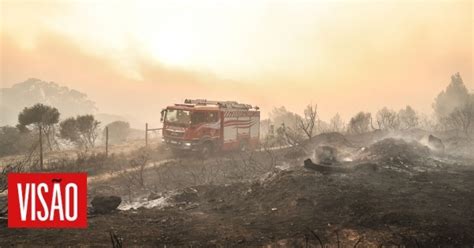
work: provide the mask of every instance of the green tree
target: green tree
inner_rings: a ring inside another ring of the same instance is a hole
[[[331,118],[329,125],[329,131],[334,132],[343,132],[345,128],[345,126],[344,122],[339,114],[340,113],[336,113],[336,115]]]
[[[91,115],[82,115],[75,118],[72,117],[65,120],[60,123],[60,135],[61,137],[74,143],[80,147],[86,150],[94,147],[96,139],[98,135],[99,122]]]
[[[88,147],[93,147],[95,146],[95,142],[98,135],[98,130],[100,123],[99,121],[95,120],[94,116],[92,115],[81,115],[83,116],[78,116],[76,119],[77,124],[77,128],[81,137],[83,141],[83,143],[87,144]]]
[[[370,113],[369,113],[360,112],[350,119],[348,126],[348,132],[352,133],[357,134],[365,133],[370,131],[371,120],[372,118]]]
[[[411,106],[406,106],[406,108],[405,109],[401,109],[398,113],[398,115],[400,123],[400,127],[403,129],[408,129],[415,128],[419,126],[419,118],[417,114],[413,109]]]
[[[27,132],[31,130],[31,128],[36,129],[40,131],[45,135],[48,146],[53,151],[53,146],[57,146],[55,138],[55,126],[59,121],[60,112],[56,108],[38,103],[31,107],[25,107],[18,117],[19,124],[17,126],[19,130],[23,132]]]
[[[474,119],[473,109],[474,101],[474,94],[470,94],[467,89],[459,73],[455,73],[451,78],[451,81],[444,92],[443,91],[437,96],[433,105],[438,121],[441,127],[445,129],[449,129],[461,131],[466,135],[468,135],[473,125]]]
[[[60,137],[64,139],[68,140],[72,142],[77,143],[79,139],[79,135],[78,133],[76,120],[73,116],[64,120],[60,123]]]
[[[433,108],[437,116],[440,120],[448,116],[452,113],[454,109],[458,108],[466,104],[469,99],[469,93],[459,73],[457,73],[451,76],[451,81],[445,90],[439,93],[435,100],[433,104]]]
[[[108,128],[109,136],[109,143],[111,144],[115,144],[125,142],[130,132],[130,126],[128,122],[120,121],[116,121],[107,125],[106,128]],[[105,128],[104,131],[105,133]]]

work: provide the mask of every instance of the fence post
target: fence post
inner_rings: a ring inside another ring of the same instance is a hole
[[[40,170],[43,170],[43,152],[42,131],[42,126],[40,123],[39,128],[39,139],[40,155]]]
[[[148,123],[146,123],[145,128],[145,147],[147,147],[148,143]]]
[[[105,149],[105,156],[108,157],[108,142],[109,136],[108,127],[105,128],[106,134]]]

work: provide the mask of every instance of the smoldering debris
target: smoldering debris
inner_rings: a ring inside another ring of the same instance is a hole
[[[411,143],[401,139],[388,138],[380,141],[376,142],[363,151],[359,156],[359,160],[368,160],[384,162],[390,163],[411,164],[415,162],[421,161],[425,158],[429,157],[431,153],[429,148],[420,144],[420,143],[412,141]]]
[[[169,197],[161,196],[159,198],[153,199],[142,198],[134,200],[135,201],[126,201],[122,202],[118,208],[118,209],[123,211],[132,210],[136,210],[141,208],[150,209],[155,208],[160,209],[171,205],[169,202]]]
[[[430,148],[421,144],[416,141],[406,141],[402,139],[387,138],[376,142],[369,147],[361,149],[359,153],[355,157],[357,161],[362,161],[375,163],[382,167],[413,172],[414,171],[423,171],[443,168],[445,165],[440,159],[436,158]]]
[[[338,173],[347,173],[351,171],[351,168],[338,165],[324,164],[319,164],[313,163],[311,159],[306,159],[304,162],[304,166],[305,168],[317,171],[323,174]]]
[[[439,157],[444,149],[444,144],[440,139],[433,136],[431,138],[431,143],[433,147],[426,146],[417,141],[413,140],[408,141],[403,139],[387,138],[378,140],[366,147],[357,148],[353,145],[343,136],[332,133],[327,135],[321,136],[323,139],[316,138],[312,143],[317,145],[313,146],[313,156],[304,160],[304,167],[324,174],[333,173],[348,173],[361,170],[370,171],[376,171],[381,168],[400,170],[410,172],[431,170],[445,167],[445,160]]]
[[[355,145],[344,136],[340,133],[334,132],[329,133],[325,133],[318,135],[314,137],[304,145],[306,149],[311,151],[312,156],[311,158],[315,161],[320,164],[336,164],[342,162],[348,162],[353,160],[352,155],[358,150],[358,146]]]
[[[441,139],[430,134],[428,137],[428,141],[429,147],[433,150],[437,152],[443,153],[445,149],[445,146]]]
[[[320,164],[329,165],[333,164],[338,163],[338,157],[337,159],[338,154],[338,150],[334,147],[330,146],[318,146],[315,150],[315,155],[318,160],[318,161]]]

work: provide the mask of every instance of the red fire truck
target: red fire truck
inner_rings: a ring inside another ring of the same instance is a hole
[[[260,120],[260,112],[258,107],[252,107],[251,105],[238,103],[234,101],[210,101],[201,99],[195,100],[186,99],[183,104],[175,104],[166,108],[162,112],[163,129],[162,130],[163,141],[175,151],[185,150],[201,152],[202,156],[207,156],[211,153],[217,151],[224,151],[252,149],[258,146],[259,142]]]

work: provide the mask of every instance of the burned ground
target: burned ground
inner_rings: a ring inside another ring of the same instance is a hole
[[[110,233],[123,240],[123,246],[196,246],[200,247],[219,246],[272,246],[277,247],[300,246],[319,247],[320,243],[333,247],[371,247],[404,245],[410,247],[471,247],[474,242],[474,179],[474,161],[464,158],[432,154],[429,149],[417,142],[391,138],[375,139],[371,142],[355,141],[348,136],[317,138],[300,150],[289,148],[273,151],[263,151],[250,154],[228,154],[203,161],[188,158],[160,163],[153,162],[145,168],[145,185],[125,185],[128,177],[123,175],[134,171],[118,172],[90,181],[89,198],[101,194],[121,195],[127,210],[118,210],[108,214],[91,214],[87,230],[35,230],[7,229],[5,220],[1,226],[0,239],[1,245],[42,245],[59,246],[70,245],[111,246]],[[313,150],[319,146],[331,146],[347,152],[346,160],[329,166],[348,168],[346,170],[323,173],[303,167],[303,160],[310,158],[315,160]]]

